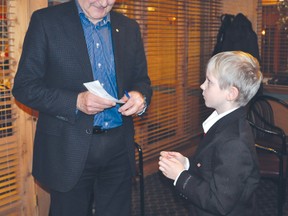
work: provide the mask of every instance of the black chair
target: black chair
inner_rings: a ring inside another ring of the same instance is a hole
[[[255,144],[259,161],[260,169],[260,173],[262,177],[271,178],[276,179],[278,190],[277,206],[278,212],[278,216],[282,216],[283,210],[283,204],[285,203],[286,193],[287,169],[287,137],[284,131],[280,126],[276,124],[276,119],[282,118],[288,118],[288,104],[284,101],[274,97],[266,95],[262,95],[254,98],[248,105],[247,119],[252,127],[253,132],[255,137]],[[277,115],[283,115],[281,116],[276,118]]]
[[[145,214],[145,207],[144,190],[144,178],[143,161],[143,156],[142,147],[138,144],[135,141],[135,146],[137,150],[138,154],[138,169],[137,173],[139,177],[140,201],[140,208],[141,216],[144,216]]]

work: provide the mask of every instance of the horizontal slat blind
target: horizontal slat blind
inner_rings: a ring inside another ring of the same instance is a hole
[[[14,119],[15,121],[14,101],[12,100],[11,85],[14,71],[13,68],[13,63],[16,61],[11,57],[13,54],[13,30],[15,18],[15,14],[13,14],[13,8],[15,8],[15,0],[1,0],[0,3],[0,215],[8,215],[19,212],[20,194],[19,167],[19,148],[16,141]]]
[[[206,64],[211,55],[215,42],[217,33],[220,26],[220,15],[221,1],[181,0],[118,0],[113,8],[129,17],[136,19],[141,27],[148,63],[148,72],[151,79],[154,92],[151,105],[148,110],[147,114],[141,119],[135,117],[136,135],[136,141],[143,146],[144,160],[148,160],[158,155],[160,150],[167,149],[172,150],[187,144],[192,144],[191,139],[199,134],[202,130],[201,123],[208,113],[203,104],[202,93],[200,89],[200,84],[204,80]]]
[[[262,70],[267,77],[273,77],[276,75],[283,75],[288,76],[288,20],[288,0],[277,1],[267,0],[262,0],[262,29],[261,48],[262,66]],[[287,81],[283,84],[288,85]],[[281,84],[281,81],[275,84]]]

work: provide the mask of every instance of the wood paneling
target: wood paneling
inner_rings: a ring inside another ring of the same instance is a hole
[[[21,105],[20,106],[21,109],[18,109],[18,118],[16,122],[18,128],[17,131],[17,139],[20,144],[21,148],[21,179],[20,179],[22,186],[22,209],[19,215],[28,216],[48,216],[47,210],[41,211],[38,210],[37,201],[37,193],[39,193],[38,202],[48,203],[44,196],[38,192],[39,190],[38,186],[35,184],[34,179],[32,175],[32,157],[33,143],[35,128],[36,120],[33,116],[33,111],[30,109]],[[16,3],[15,8],[17,16],[16,17],[15,36],[14,41],[15,45],[15,49],[13,52],[13,56],[18,63],[19,58],[22,52],[22,46],[24,38],[30,19],[32,12],[37,9],[47,6],[48,3],[47,0],[17,0]]]

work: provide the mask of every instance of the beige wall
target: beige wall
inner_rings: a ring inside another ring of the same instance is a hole
[[[254,31],[256,31],[257,27],[257,8],[258,0],[223,0],[223,5],[222,12],[235,15],[239,13],[243,13],[252,23]]]

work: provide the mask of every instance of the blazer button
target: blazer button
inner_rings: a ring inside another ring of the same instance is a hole
[[[86,129],[86,134],[92,135],[90,134],[92,134],[92,130],[90,129]]]

